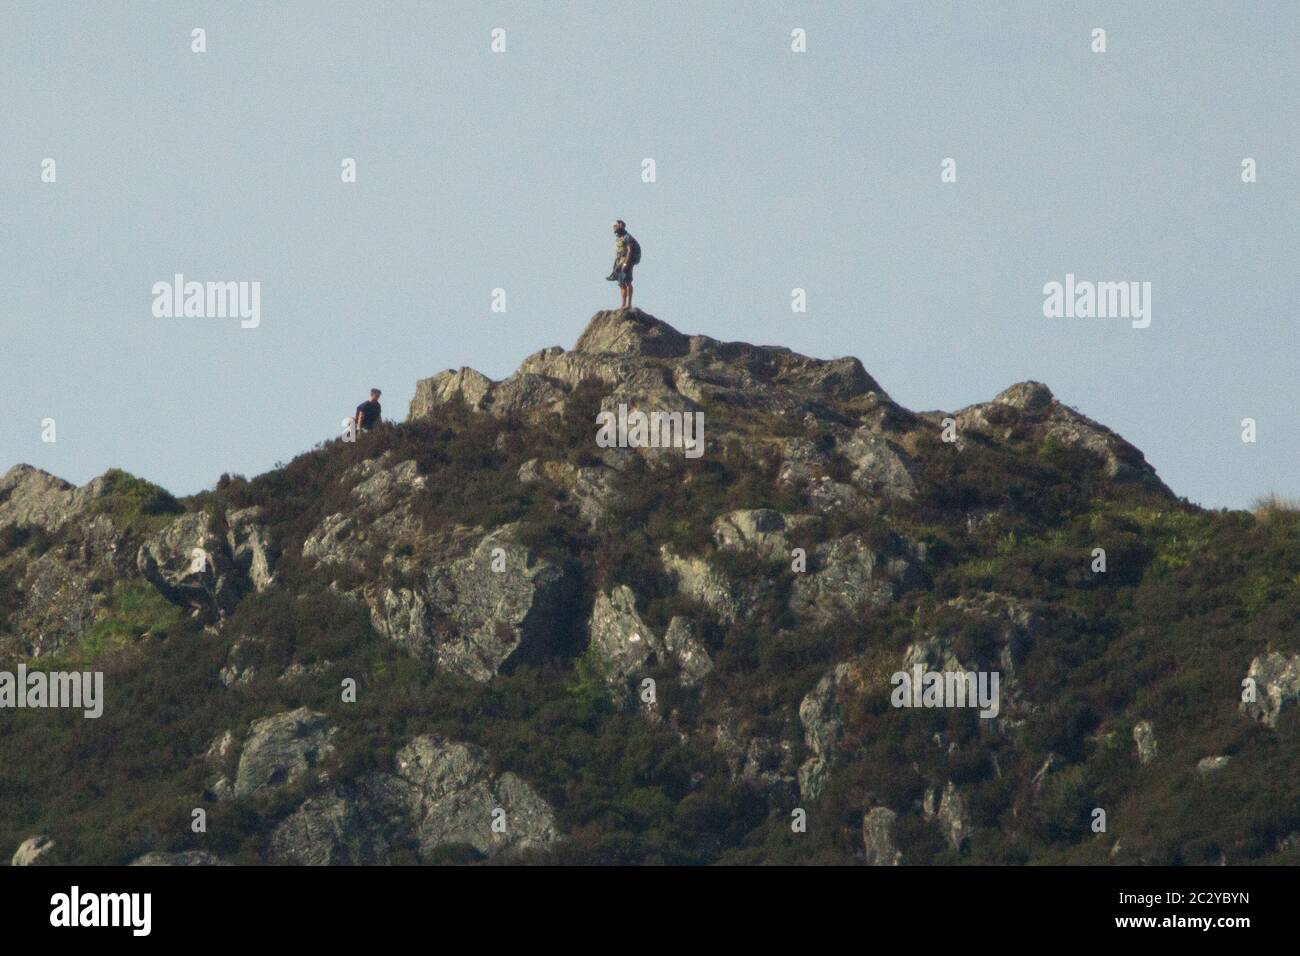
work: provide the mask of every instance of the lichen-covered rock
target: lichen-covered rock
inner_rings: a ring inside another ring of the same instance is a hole
[[[1149,764],[1158,754],[1158,744],[1152,722],[1148,720],[1143,720],[1134,725],[1132,734],[1136,745],[1139,762],[1143,765]]]
[[[233,611],[244,591],[244,579],[229,557],[225,543],[212,532],[208,515],[202,511],[181,514],[160,531],[147,537],[140,546],[136,562],[138,571],[172,602],[212,617],[223,616]]]
[[[94,571],[82,562],[62,551],[52,551],[39,556],[28,564],[22,583],[23,602],[10,621],[16,635],[8,642],[19,656],[39,657],[53,653],[76,642],[95,622],[98,610],[105,603],[105,597],[95,590]]]
[[[840,615],[855,615],[865,608],[885,605],[892,601],[901,589],[919,581],[915,567],[924,560],[924,550],[918,546],[909,546],[900,537],[886,552],[873,547],[862,534],[853,533],[818,546],[812,552],[808,570],[797,575],[790,596],[790,608],[797,614],[825,623]]]
[[[170,853],[155,851],[143,855],[132,862],[130,866],[231,866],[218,856],[207,851],[196,850]]]
[[[265,525],[263,509],[258,506],[227,512],[227,542],[232,561],[236,568],[249,579],[257,592],[263,591],[274,583],[274,569],[279,554]]]
[[[934,790],[927,793],[925,812],[936,819],[948,844],[959,853],[973,830],[969,820],[965,796],[952,781],[948,781],[940,797],[936,809]]]
[[[43,855],[50,851],[55,845],[53,840],[47,835],[33,835],[24,840],[18,847],[11,860],[11,866],[26,866],[35,865]]]
[[[854,485],[867,493],[887,499],[910,499],[916,494],[916,484],[913,475],[915,465],[905,451],[870,428],[864,427],[857,430],[847,441],[837,445],[837,449],[853,465],[852,480]]]
[[[236,741],[233,732],[227,729],[213,739],[204,753],[204,761],[213,766],[221,766],[234,755],[236,748]]]
[[[549,481],[564,491],[576,504],[579,517],[590,526],[596,526],[606,515],[614,496],[611,480],[612,468],[592,466],[581,467],[566,462],[535,459],[529,459],[520,468],[517,474],[520,483],[531,483]]]
[[[492,386],[491,380],[481,373],[471,368],[463,367],[458,370],[448,370],[417,382],[415,394],[411,402],[407,421],[411,421],[431,415],[439,406],[455,401],[462,401],[472,409],[480,409]]]
[[[326,519],[305,539],[303,556],[322,565],[341,565],[363,573],[375,553],[381,554],[385,578],[351,590],[368,605],[373,627],[412,655],[436,663],[440,668],[484,682],[521,660],[541,660],[553,652],[564,631],[562,617],[571,589],[562,569],[541,558],[515,540],[517,525],[506,525],[484,535],[481,529],[443,529],[436,538],[425,531],[403,495],[417,491],[424,479],[398,465],[395,478],[376,473],[354,489],[362,498],[383,499],[370,483],[380,481],[389,489],[390,510],[374,515],[374,507],[352,515],[337,514]]]
[[[336,750],[331,740],[337,730],[329,725],[327,715],[303,707],[253,722],[239,759],[238,774],[234,784],[234,796],[243,798],[300,781]]]
[[[659,411],[695,409],[698,402],[742,402],[753,409],[795,419],[830,402],[858,402],[865,417],[891,403],[855,357],[823,360],[800,355],[784,348],[718,341],[703,335],[687,336],[637,308],[602,311],[594,315],[571,352],[554,346],[528,356],[514,375],[495,383],[471,369],[449,370],[418,383],[408,420],[426,417],[448,402],[464,400],[471,409],[498,416],[517,415],[530,418],[563,411],[573,390],[584,381],[595,381],[609,389],[606,408],[621,403]],[[655,449],[643,450],[652,457]]]
[[[513,539],[514,526],[507,526],[485,535],[468,557],[430,570],[425,601],[452,627],[452,633],[444,635],[433,628],[432,656],[439,667],[484,682],[516,660],[539,660],[552,651],[562,630],[561,614],[566,600],[568,584],[561,568],[547,562]]]
[[[1232,759],[1231,755],[1217,755],[1205,757],[1198,761],[1196,768],[1199,774],[1204,775],[1216,772],[1225,768],[1231,763]]]
[[[678,589],[710,610],[725,624],[731,624],[744,616],[746,605],[743,589],[705,559],[698,557],[681,557],[675,554],[668,545],[662,545],[660,551],[661,559],[665,568],[675,579]]]
[[[482,529],[442,528],[435,535],[425,528],[413,501],[428,482],[412,461],[391,464],[387,455],[354,470],[353,495],[361,505],[354,513],[328,516],[304,541],[303,556],[323,566],[336,565],[366,574],[378,563],[381,575],[348,592],[368,604],[373,627],[413,655],[433,662],[442,668],[484,682],[515,660],[539,659],[548,653],[558,632],[556,617],[568,591],[561,571],[513,540],[515,526],[506,526],[484,535]]]
[[[74,647],[96,621],[112,593],[106,584],[135,575],[133,541],[117,529],[109,515],[96,512],[94,505],[104,486],[104,478],[76,488],[35,469],[19,465],[0,480],[0,485],[8,484],[12,497],[6,500],[0,491],[0,515],[8,513],[0,528],[10,523],[19,527],[8,536],[31,544],[0,554],[0,581],[7,577],[17,585],[9,602],[0,597],[0,604],[13,603],[7,624],[0,613],[0,659],[43,657]]]
[[[482,748],[429,735],[416,738],[396,755],[396,771],[375,782],[376,790],[409,821],[420,855],[426,858],[441,846],[465,844],[490,857],[501,852],[548,848],[558,839],[552,808],[514,773],[493,774],[487,754]]]
[[[49,532],[56,531],[71,519],[83,516],[90,505],[107,491],[107,480],[101,476],[79,487],[30,465],[20,464],[11,468],[0,477],[0,528],[10,525],[39,527]]]
[[[911,673],[919,665],[923,671],[975,673],[989,697],[989,707],[995,719],[988,723],[1002,733],[1012,733],[1032,717],[1038,705],[1025,699],[1017,678],[1018,670],[1043,625],[1043,612],[1037,605],[996,593],[986,592],[950,599],[922,621],[920,633],[905,649],[900,665],[902,671]],[[993,683],[994,673],[997,677],[996,689]]]
[[[308,535],[303,544],[302,551],[303,557],[317,563],[361,566],[362,562],[350,538],[357,525],[353,516],[342,513],[336,513],[325,517]]]
[[[649,661],[664,653],[664,645],[642,620],[635,606],[635,595],[626,585],[618,585],[607,594],[599,593],[594,604],[588,630],[591,648],[597,653],[604,665],[608,679],[620,688],[628,678],[640,673]]]
[[[731,512],[718,518],[714,524],[713,534],[719,548],[753,552],[769,560],[788,560],[790,556],[790,547],[786,532],[793,530],[807,519],[799,517],[788,518],[780,512],[770,509],[743,509]]]
[[[562,412],[568,392],[544,376],[528,373],[518,373],[495,385],[492,391],[491,411],[497,416],[524,415],[530,413]]]
[[[1140,451],[1111,430],[1059,402],[1044,384],[1030,381],[1016,384],[1003,391],[990,402],[971,406],[954,413],[960,432],[970,428],[996,438],[1009,439],[1019,430],[1041,445],[1049,443],[1086,450],[1097,458],[1108,476],[1118,481],[1137,483],[1165,495],[1172,495]]]
[[[888,807],[878,806],[864,814],[862,828],[865,863],[871,866],[898,866],[903,854],[896,848],[892,831],[898,815]]]
[[[389,862],[390,844],[386,833],[387,821],[364,798],[358,799],[345,791],[336,791],[309,798],[275,828],[270,841],[270,856],[273,861],[301,865],[375,865]]]
[[[667,656],[679,666],[681,683],[686,686],[693,686],[706,678],[713,668],[713,663],[705,647],[696,635],[696,629],[693,622],[683,616],[673,616],[665,633],[663,642]]]
[[[587,353],[611,353],[665,358],[680,357],[686,354],[690,347],[690,339],[669,325],[638,309],[604,310],[595,314],[575,345],[575,351]]]
[[[590,647],[602,661],[614,701],[627,706],[633,701],[627,691],[627,683],[653,663],[677,663],[682,686],[691,686],[706,678],[713,666],[706,649],[696,635],[693,623],[684,617],[674,615],[662,640],[647,626],[636,610],[634,593],[626,585],[617,585],[607,593],[598,593],[588,625]]]
[[[390,455],[386,454],[381,458],[368,460],[354,470],[361,479],[353,486],[352,493],[363,505],[384,509],[391,506],[400,500],[425,489],[428,479],[420,474],[417,463],[412,459],[390,465]]]
[[[399,558],[395,556],[441,551],[441,546],[426,530],[413,505],[413,499],[426,488],[427,478],[419,473],[417,464],[411,460],[394,463],[388,453],[376,459],[369,459],[347,470],[340,479],[340,483],[351,486],[351,495],[356,504],[351,510],[327,515],[303,540],[302,556],[314,564],[362,571],[377,562],[407,572],[417,565],[413,557]]]
[[[801,702],[798,715],[804,730],[805,745],[811,754],[799,768],[799,790],[805,799],[811,800],[819,797],[828,777],[831,760],[844,732],[844,706],[851,698],[859,698],[870,690],[872,672],[867,658],[859,657],[838,664],[822,676]],[[886,685],[877,689],[882,693],[889,691]]]
[[[1252,682],[1247,688],[1253,688],[1253,700],[1243,699],[1239,705],[1240,713],[1268,727],[1275,728],[1283,711],[1295,706],[1300,699],[1300,655],[1288,657],[1278,652],[1273,652],[1252,658],[1246,677]]]

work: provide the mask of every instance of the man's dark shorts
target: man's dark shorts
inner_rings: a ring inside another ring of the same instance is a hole
[[[633,280],[633,266],[629,265],[621,269],[615,271],[615,276],[620,288],[625,288],[631,285]]]

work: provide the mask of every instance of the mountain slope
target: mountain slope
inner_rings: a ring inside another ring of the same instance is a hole
[[[856,359],[816,360],[782,349],[689,336],[635,309],[596,314],[573,350],[543,349],[500,383],[462,367],[420,382],[406,422],[321,446],[254,480],[224,475],[213,490],[183,501],[120,471],[78,488],[24,465],[0,477],[0,668],[103,670],[104,716],[36,709],[0,711],[0,839],[45,862],[417,862],[537,859],[580,862],[1233,862],[1294,859],[1300,839],[1297,731],[1300,522],[1294,514],[1207,513],[1175,498],[1135,447],[1028,381],[954,413],[909,411],[893,402]],[[924,670],[999,675],[996,717],[968,708],[894,707],[892,675]],[[636,439],[638,410],[673,428],[703,420],[701,446],[625,447],[598,440],[602,410]],[[206,811],[206,833],[191,830],[194,809]],[[1249,675],[1257,699],[1240,700]]]

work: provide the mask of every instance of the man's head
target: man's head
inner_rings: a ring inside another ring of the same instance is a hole
[[[620,234],[626,230],[625,222],[620,219],[613,221],[612,226],[613,232],[616,234]]]
[[[370,401],[376,401],[380,398],[381,392],[378,388],[372,388],[370,391]]]

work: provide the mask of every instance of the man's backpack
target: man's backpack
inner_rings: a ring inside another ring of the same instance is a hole
[[[629,234],[630,249],[628,257],[628,264],[635,266],[641,261],[641,246],[637,240]]]

